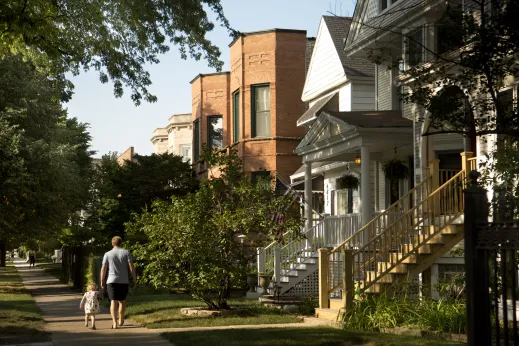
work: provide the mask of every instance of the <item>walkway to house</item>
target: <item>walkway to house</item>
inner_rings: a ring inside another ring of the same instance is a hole
[[[266,325],[250,325],[207,327],[157,329],[151,330],[137,325],[130,320],[125,320],[125,325],[119,329],[111,330],[111,319],[108,309],[103,306],[102,313],[97,315],[96,322],[97,330],[93,331],[84,327],[84,312],[78,308],[82,295],[63,284],[56,278],[37,268],[31,270],[25,262],[15,262],[17,268],[26,288],[34,298],[41,311],[46,323],[45,330],[52,333],[53,346],[93,346],[119,346],[138,345],[169,346],[173,345],[161,337],[158,333],[204,330],[277,328],[290,327],[307,327],[321,325],[330,325],[329,321],[320,320],[313,318],[305,319],[305,323],[298,323]]]

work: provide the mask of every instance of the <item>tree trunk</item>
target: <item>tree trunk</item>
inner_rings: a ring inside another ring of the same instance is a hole
[[[0,240],[0,267],[6,267],[6,247],[5,242]]]

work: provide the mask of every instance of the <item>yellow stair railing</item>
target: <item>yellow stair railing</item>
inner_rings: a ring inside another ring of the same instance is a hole
[[[329,308],[329,297],[342,297],[347,307],[351,303],[354,286],[361,292],[378,292],[377,284],[385,282],[387,275],[408,257],[424,245],[433,237],[439,234],[463,213],[463,190],[468,172],[476,168],[476,159],[472,158],[472,153],[462,153],[462,170],[449,178],[443,185],[439,186],[440,179],[439,160],[431,161],[430,174],[424,181],[342,243],[331,251],[319,249],[319,299],[321,308]]]

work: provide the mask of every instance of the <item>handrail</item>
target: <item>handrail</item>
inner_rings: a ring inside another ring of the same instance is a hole
[[[463,199],[462,190],[466,182],[466,170],[462,170],[415,205],[387,226],[384,231],[376,235],[366,243],[352,251],[353,257],[352,262],[353,268],[352,272],[359,288],[364,292],[378,282],[398,264],[402,263],[407,257],[429,241],[434,236],[440,234],[442,230],[460,216],[463,211]],[[333,294],[343,285],[342,271],[337,270],[336,275],[331,274],[328,290],[329,294]],[[341,255],[337,250],[330,254],[329,261],[330,268],[342,262]],[[346,247],[347,241],[339,247]],[[358,233],[363,232],[362,228]]]
[[[383,212],[374,218],[368,223],[362,227],[357,232],[333,249],[330,253],[331,254],[338,252],[347,244],[351,242],[356,238],[371,227],[378,221],[384,217],[388,215],[400,206],[411,197],[419,190],[424,196],[429,194],[430,186],[432,180],[432,176],[427,176],[421,183],[417,185],[398,200],[390,206]],[[423,188],[425,188],[425,194],[423,192]]]

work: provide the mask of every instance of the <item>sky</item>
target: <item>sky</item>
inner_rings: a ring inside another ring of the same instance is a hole
[[[158,101],[151,104],[143,101],[140,106],[135,106],[130,98],[130,93],[126,92],[121,98],[115,98],[111,83],[103,84],[99,81],[98,75],[94,70],[71,78],[75,86],[73,100],[65,105],[69,112],[69,116],[78,118],[81,122],[90,124],[89,131],[92,137],[92,149],[96,151],[95,158],[111,152],[121,153],[132,145],[138,154],[147,155],[153,153],[153,146],[150,140],[154,129],[166,126],[169,117],[173,114],[191,112],[191,87],[189,82],[200,73],[211,73],[217,71],[208,67],[206,61],[182,60],[176,47],[172,46],[167,54],[160,56],[160,64],[145,66],[151,75],[152,84],[149,88],[150,92],[158,97]],[[234,29],[245,32],[277,28],[307,30],[307,37],[316,37],[321,16],[330,11],[340,15],[349,16],[353,15],[354,5],[353,0],[221,0],[225,15]],[[229,44],[231,40],[226,30],[218,25],[207,37],[222,51],[221,59],[224,63],[223,71],[229,70]]]

